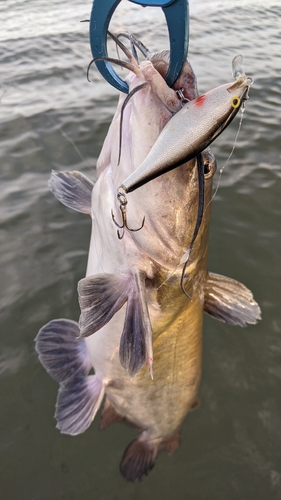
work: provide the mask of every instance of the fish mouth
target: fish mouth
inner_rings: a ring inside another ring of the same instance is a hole
[[[196,77],[188,60],[186,60],[183,65],[182,70],[178,78],[174,83],[171,88],[176,92],[178,96],[183,102],[187,102],[196,99],[199,95],[197,85],[197,81]],[[164,50],[154,54],[149,54],[147,58],[153,65],[160,75],[165,79],[166,75],[168,71],[170,60],[170,50]]]

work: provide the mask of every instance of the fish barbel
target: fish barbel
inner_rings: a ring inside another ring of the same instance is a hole
[[[251,293],[244,285],[230,278],[207,272],[208,240],[213,175],[215,171],[215,162],[210,150],[202,152],[225,127],[247,96],[250,80],[238,69],[236,81],[213,90],[199,98],[195,76],[188,61],[173,88],[168,88],[163,77],[169,65],[169,52],[163,51],[138,64],[131,54],[127,80],[130,90],[129,98],[121,95],[97,164],[98,179],[95,185],[79,172],[53,172],[49,188],[64,205],[92,216],[92,232],[86,277],[79,282],[78,289],[81,312],[79,323],[65,319],[54,320],[42,327],[36,338],[36,347],[41,363],[60,385],[56,407],[57,428],[63,433],[74,435],[86,431],[105,397],[101,420],[102,429],[115,422],[125,421],[142,430],[141,434],[126,447],[120,465],[121,472],[128,481],[140,481],[152,469],[159,449],[172,451],[178,446],[180,428],[187,413],[198,406],[197,396],[201,374],[202,328],[204,311],[223,322],[243,326],[256,323],[260,316],[260,310]],[[115,222],[123,227],[116,194],[121,185],[128,196],[127,227],[138,228],[143,215],[146,221],[140,231],[129,231],[124,226],[122,239],[118,240],[111,213],[115,213]],[[200,176],[204,176],[203,191],[204,205],[198,225]],[[186,250],[190,249],[183,276],[181,262]],[[180,285],[182,278],[190,301],[183,292]],[[179,97],[179,91],[189,102],[185,105]],[[93,366],[96,374],[88,375]],[[189,154],[186,145],[194,151]],[[205,171],[199,168],[204,163]]]

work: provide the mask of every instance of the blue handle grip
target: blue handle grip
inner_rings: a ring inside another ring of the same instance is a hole
[[[189,21],[188,0],[128,0],[134,3],[143,6],[158,6],[162,8],[167,22],[169,32],[170,44],[170,65],[165,79],[167,84],[170,86],[175,82],[179,75],[183,64],[186,59],[188,50],[189,26]],[[94,0],[90,20],[90,40],[91,50],[94,58],[103,57],[108,57],[107,46],[107,32],[111,18],[114,12],[121,0]],[[120,78],[108,61],[95,61],[96,66],[104,78],[114,87],[123,92],[128,93],[129,89],[127,83]]]

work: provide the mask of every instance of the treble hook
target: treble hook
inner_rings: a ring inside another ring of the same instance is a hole
[[[112,219],[115,225],[119,228],[117,231],[117,235],[120,240],[124,237],[124,228],[128,229],[130,231],[135,232],[140,230],[143,228],[145,220],[145,216],[143,219],[142,223],[140,227],[135,229],[129,227],[127,223],[127,221],[126,206],[128,202],[126,197],[124,193],[118,191],[117,196],[117,198],[119,202],[119,206],[122,216],[122,220],[123,224],[121,225],[116,222],[114,214],[112,209],[111,212]],[[119,229],[123,229],[123,233],[120,233]]]

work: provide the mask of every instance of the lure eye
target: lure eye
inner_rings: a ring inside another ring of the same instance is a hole
[[[234,96],[231,100],[230,103],[231,101],[231,106],[236,109],[237,108],[239,107],[240,103],[241,102],[239,97],[238,96]]]

